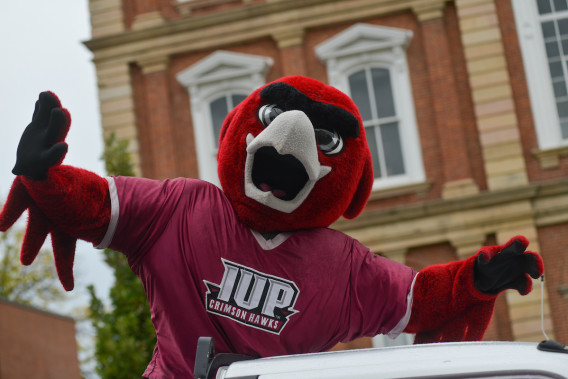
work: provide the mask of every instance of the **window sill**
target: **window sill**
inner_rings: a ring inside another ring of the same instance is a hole
[[[389,188],[373,190],[369,199],[369,201],[384,199],[393,197],[398,196],[406,195],[410,195],[414,194],[419,198],[425,197],[432,186],[433,182],[431,181],[422,182],[406,185]]]
[[[559,167],[561,157],[568,156],[568,146],[562,146],[560,147],[543,150],[534,150],[532,155],[537,158],[542,169],[550,169]]]

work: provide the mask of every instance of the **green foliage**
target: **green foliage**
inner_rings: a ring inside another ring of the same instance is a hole
[[[40,251],[33,265],[27,266],[22,266],[19,259],[20,249],[23,233],[13,227],[6,232],[0,234],[0,296],[14,302],[46,309],[52,309],[55,304],[64,300],[65,294],[59,283],[52,256],[48,251]]]
[[[129,140],[118,140],[113,132],[108,138],[105,138],[105,146],[102,158],[105,163],[106,170],[109,175],[124,176],[135,176],[133,167],[128,150]]]
[[[110,291],[111,310],[106,310],[101,300],[96,296],[93,285],[88,287],[91,299],[90,304],[90,318],[93,323],[96,333],[96,344],[95,348],[96,368],[97,373],[103,378],[128,378],[141,375],[151,359],[153,350],[156,340],[155,332],[151,321],[148,303],[140,279],[133,274],[128,264],[126,257],[120,253],[106,249],[104,253],[106,263],[114,270],[115,282]],[[107,173],[111,175],[134,176],[134,171],[128,153],[128,140],[117,140],[113,133],[109,138],[105,139],[105,151],[103,156],[106,166]]]

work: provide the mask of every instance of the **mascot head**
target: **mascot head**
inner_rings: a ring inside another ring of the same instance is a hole
[[[360,115],[357,108],[350,98],[335,88],[306,77],[295,76],[282,78],[255,91],[230,112],[224,122],[220,135],[218,158],[218,168],[221,185],[243,223],[258,232],[279,232],[328,226],[340,217],[354,218],[362,211],[370,194],[373,181],[372,161]]]

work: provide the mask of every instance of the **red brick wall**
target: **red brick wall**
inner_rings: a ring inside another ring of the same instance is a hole
[[[568,245],[568,223],[551,226],[541,227],[538,230],[538,237],[542,255],[545,265],[545,279],[555,335],[556,340],[564,344],[568,344],[568,325],[566,317],[568,314],[568,298],[563,297],[558,290],[559,286],[568,285],[568,257],[566,253],[566,249]],[[534,289],[539,291],[539,288]]]
[[[176,150],[176,144],[172,119],[172,112],[170,98],[170,93],[171,83],[169,83],[167,72],[162,71],[148,73],[143,75],[143,82],[144,90],[142,95],[145,107],[146,125],[146,132],[150,140],[154,170],[154,175],[157,179],[174,178],[178,176]]]
[[[175,158],[177,165],[177,176],[184,177],[198,178],[199,176],[195,143],[195,137],[193,131],[193,123],[190,111],[190,101],[188,91],[180,85],[175,76],[177,70],[170,68],[169,73],[169,90],[171,101],[171,120],[173,124]]]
[[[445,263],[456,260],[457,256],[454,248],[448,243],[442,243],[421,247],[417,247],[410,249],[406,256],[405,264],[413,268],[414,270],[419,271],[424,268],[431,265]]]
[[[25,379],[80,378],[80,374],[75,336],[75,325],[73,320],[0,300],[0,378]]]

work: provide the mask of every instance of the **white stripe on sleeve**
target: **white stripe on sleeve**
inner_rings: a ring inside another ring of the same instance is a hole
[[[111,218],[106,232],[104,237],[100,243],[94,248],[99,249],[104,249],[108,247],[112,241],[114,235],[117,228],[119,216],[119,202],[117,190],[114,178],[110,177],[106,177],[109,185],[109,192],[111,203]]]
[[[407,296],[407,307],[406,312],[396,326],[387,334],[389,338],[394,339],[400,335],[404,330],[408,324],[410,319],[413,299],[413,290],[416,280],[418,273],[414,278],[409,292]]]

